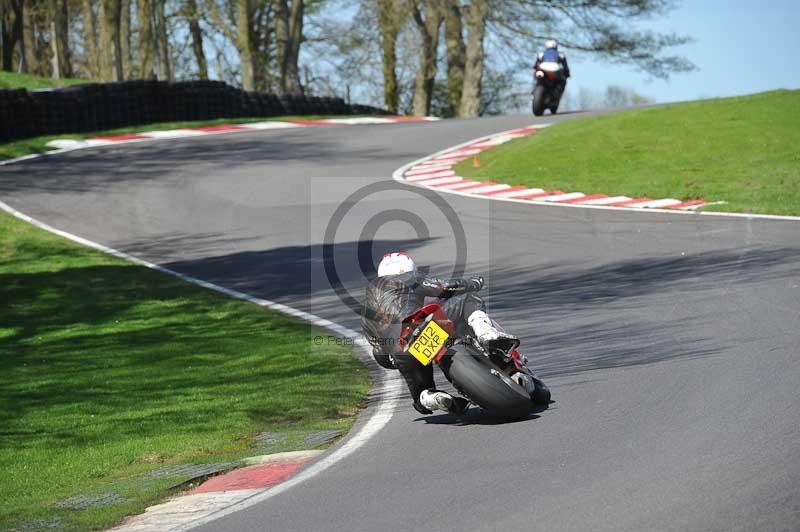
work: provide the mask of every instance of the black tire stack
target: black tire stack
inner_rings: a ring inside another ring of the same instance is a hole
[[[288,95],[279,96],[270,93],[246,92],[218,81],[198,81],[168,82],[145,80],[134,80],[115,83],[78,85],[60,89],[28,91],[24,89],[0,90],[0,141],[8,141],[36,136],[99,131],[158,122],[200,120],[247,117],[272,117],[282,115],[387,115],[387,111],[375,107],[346,104],[341,98]]]

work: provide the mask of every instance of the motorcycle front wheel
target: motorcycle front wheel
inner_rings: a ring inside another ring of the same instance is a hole
[[[516,382],[509,377],[487,357],[471,347],[462,344],[452,347],[452,352],[443,363],[442,367],[455,387],[464,395],[479,406],[495,415],[511,418],[523,417],[530,412],[532,405],[531,399],[527,392]]]
[[[534,89],[533,94],[532,112],[536,116],[543,116],[545,109],[545,87],[541,84],[537,84]]]

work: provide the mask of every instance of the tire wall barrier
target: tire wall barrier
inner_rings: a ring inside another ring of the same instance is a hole
[[[47,135],[99,131],[151,123],[248,117],[270,117],[284,115],[387,115],[388,111],[370,106],[346,104],[342,98],[303,96],[279,96],[269,93],[247,92],[218,81],[192,81],[176,82],[136,80],[113,83],[77,85],[59,89],[29,91],[25,89],[0,90],[0,142]]]

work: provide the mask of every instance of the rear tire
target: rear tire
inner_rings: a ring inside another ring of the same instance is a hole
[[[529,413],[532,407],[531,398],[523,388],[504,373],[487,357],[464,345],[455,345],[452,350],[454,354],[448,358],[443,367],[454,386],[472,401],[484,409],[502,417],[517,418],[522,417]]]
[[[543,116],[545,109],[545,89],[543,85],[537,84],[533,92],[533,96],[532,111],[535,116]]]

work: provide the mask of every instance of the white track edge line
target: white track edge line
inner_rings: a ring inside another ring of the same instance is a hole
[[[476,138],[439,151],[408,163],[395,170],[392,174],[392,179],[410,186],[427,189],[435,192],[452,194],[475,199],[557,207],[592,209],[603,210],[614,210],[637,213],[658,213],[697,216],[709,216],[743,218],[751,220],[756,219],[790,221],[800,221],[800,216],[717,212],[690,210],[647,208],[637,209],[626,207],[618,207],[598,205],[585,205],[573,203],[541,202],[534,200],[524,200],[482,195],[439,188],[430,187],[405,180],[404,173],[414,166],[433,159],[447,153],[475,143],[483,142],[496,135],[507,134],[509,130]],[[722,202],[713,202],[706,205],[718,204]],[[543,125],[536,125],[536,127],[542,127]]]
[[[55,155],[90,148],[101,148],[126,144],[159,141],[185,140],[214,135],[223,135],[239,133],[250,133],[266,131],[273,132],[288,129],[300,129],[314,127],[306,124],[290,122],[282,122],[294,124],[292,127],[282,127],[263,129],[251,128],[215,131],[203,131],[195,135],[175,137],[150,137],[113,141],[101,144],[88,144],[87,141],[97,139],[97,137],[78,139],[52,139],[56,140],[75,140],[84,144],[66,148],[59,148],[38,153],[29,154],[19,157],[0,161],[0,166],[7,165],[44,156]],[[436,117],[424,117],[423,120],[407,122],[393,122],[389,124],[330,124],[334,126],[341,126],[345,127],[363,125],[389,125],[409,123],[419,123],[440,120]],[[155,131],[167,131],[165,130],[154,130],[134,133],[143,135]],[[227,125],[244,126],[245,124],[220,124]],[[188,129],[194,131],[190,128],[174,128],[178,129]]]
[[[313,463],[298,474],[283,482],[243,500],[191,522],[169,529],[177,531],[188,530],[208,523],[227,515],[264,501],[324,471],[356,451],[385,427],[392,418],[400,396],[399,381],[396,375],[388,376],[379,371],[380,379],[374,387],[379,395],[378,404],[356,432],[346,436],[343,443],[325,457]],[[355,331],[310,313],[282,304],[223,287],[158,265],[70,233],[55,228],[17,210],[0,200],[0,209],[17,218],[39,228],[85,246],[150,269],[169,275],[210,290],[300,319],[350,339],[361,349],[364,360],[370,361],[371,355],[362,336]]]

